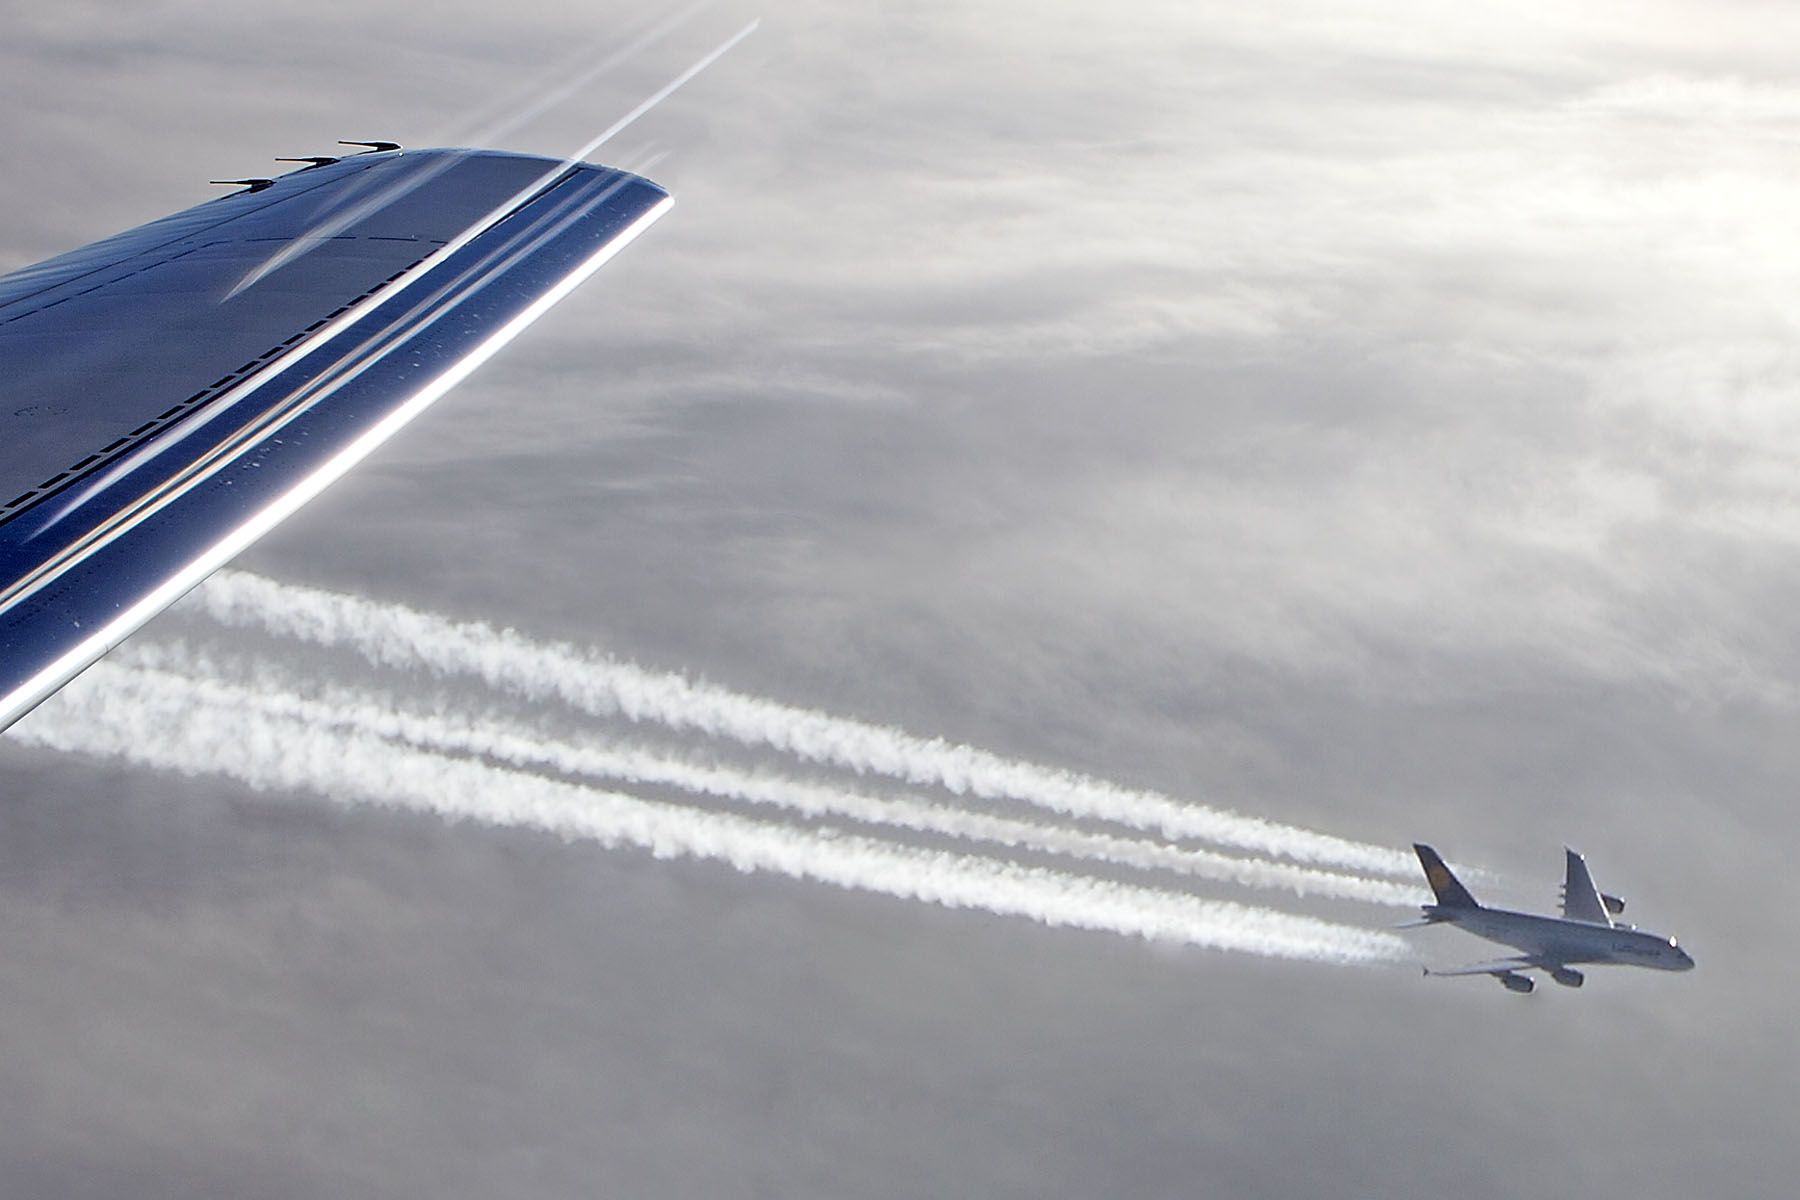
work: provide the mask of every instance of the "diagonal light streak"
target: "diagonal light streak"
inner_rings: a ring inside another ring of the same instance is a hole
[[[755,31],[760,22],[753,20],[566,158],[551,167],[431,255],[412,275],[417,276],[443,261],[473,237],[575,165],[615,135],[634,123]],[[415,172],[335,214],[293,239],[251,270],[221,298],[225,304],[255,284],[447,170],[458,160],[452,157],[428,169]],[[661,25],[644,36],[651,40],[660,35]],[[635,43],[620,55],[627,56],[640,47]],[[394,286],[406,287],[412,279],[411,275]]]

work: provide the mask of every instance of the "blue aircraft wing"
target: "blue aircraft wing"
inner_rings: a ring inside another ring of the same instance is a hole
[[[491,150],[364,153],[295,171],[0,278],[0,730],[10,724],[354,465],[503,345],[663,213],[672,201],[662,188],[629,172]]]

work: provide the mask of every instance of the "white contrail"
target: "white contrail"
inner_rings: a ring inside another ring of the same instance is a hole
[[[1162,891],[822,831],[800,830],[725,814],[698,812],[393,744],[370,735],[331,730],[213,702],[181,683],[101,662],[14,727],[15,736],[40,746],[132,761],[183,773],[227,775],[257,788],[314,791],[333,798],[558,834],[562,837],[643,849],[660,858],[684,857],[725,862],[744,872],[765,872],[913,900],[1027,918],[1043,923],[1271,956],[1341,964],[1385,962],[1406,956],[1406,944],[1391,934]]]
[[[838,818],[1147,870],[1159,870],[1256,887],[1410,907],[1428,900],[1422,889],[1394,882],[1054,826],[929,803],[919,799],[870,796],[832,786],[729,767],[700,764],[636,748],[552,739],[498,716],[405,710],[386,697],[330,685],[302,695],[282,671],[267,663],[236,664],[228,671],[205,653],[174,643],[132,643],[112,659],[116,667],[164,676],[169,683],[188,686],[209,703],[249,709],[273,717],[321,727],[359,731],[432,751],[479,756],[527,768],[547,768],[560,774],[668,787],[739,802],[785,808],[811,818]]]
[[[238,571],[220,571],[183,605],[227,625],[257,628],[310,643],[350,648],[378,665],[474,676],[494,688],[532,700],[559,700],[587,713],[693,729],[748,745],[772,747],[800,758],[984,798],[1018,800],[1072,817],[1104,819],[1174,839],[1197,839],[1304,862],[1410,878],[1417,869],[1408,857],[1389,849],[1176,800],[1154,792],[1129,789],[1061,770],[1012,760],[978,749],[747,695],[607,658],[566,644],[534,642],[511,630],[453,620],[401,606],[275,581]]]

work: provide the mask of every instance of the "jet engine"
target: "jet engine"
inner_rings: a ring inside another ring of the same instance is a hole
[[[1550,975],[1552,979],[1561,986],[1573,988],[1578,988],[1582,986],[1585,978],[1582,972],[1566,967],[1551,969]]]
[[[1625,902],[1622,898],[1601,892],[1600,898],[1606,910],[1613,915],[1621,915],[1625,908]]]
[[[1515,993],[1526,994],[1533,992],[1535,985],[1533,980],[1525,976],[1511,972],[1500,972],[1497,977],[1504,987]]]

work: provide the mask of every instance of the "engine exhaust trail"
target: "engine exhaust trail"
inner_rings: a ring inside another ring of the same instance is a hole
[[[1258,955],[1345,965],[1392,961],[1406,956],[1407,946],[1396,936],[1252,907],[1019,866],[990,859],[903,847],[869,838],[802,830],[730,815],[695,811],[403,746],[373,736],[272,717],[208,699],[201,690],[170,679],[99,663],[15,726],[14,735],[31,744],[187,773],[227,776],[259,789],[306,790],[338,800],[552,833],[567,839],[646,850],[656,857],[726,862],[742,872],[763,872],[945,906],[1027,918],[1048,926],[1077,928]]]
[[[561,775],[667,787],[735,802],[782,808],[809,818],[835,818],[1145,870],[1157,870],[1260,888],[1412,908],[1430,898],[1423,889],[1392,881],[1336,873],[1263,859],[1246,858],[1004,817],[908,798],[881,797],[768,773],[697,763],[640,748],[545,738],[528,727],[488,714],[403,709],[387,696],[331,685],[304,694],[286,673],[265,662],[234,663],[229,670],[209,656],[180,643],[133,643],[112,660],[123,670],[160,677],[173,686],[187,686],[209,703],[252,710],[272,718],[372,735],[434,752],[483,757],[533,771],[548,770]]]
[[[625,663],[567,644],[537,642],[482,623],[457,621],[397,605],[293,585],[238,571],[220,571],[182,602],[182,609],[233,627],[248,627],[322,646],[349,648],[376,665],[476,678],[498,690],[533,701],[557,700],[587,714],[699,731],[750,746],[773,748],[801,759],[987,799],[1013,799],[1070,817],[1102,819],[1176,840],[1195,839],[1311,865],[1329,865],[1409,880],[1416,872],[1406,855],[1398,851],[1173,799],[1160,793],[1124,788],[1067,771],[1009,759],[971,747],[781,703]]]

